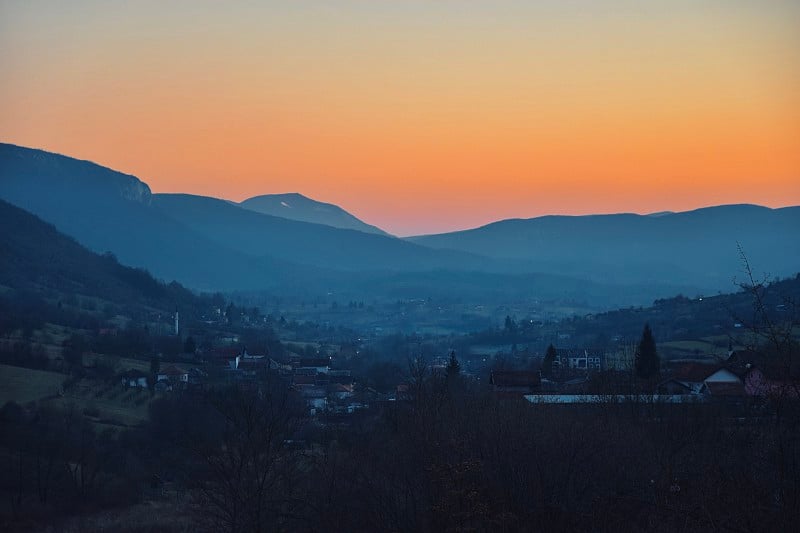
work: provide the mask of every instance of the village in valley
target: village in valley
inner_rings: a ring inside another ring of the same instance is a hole
[[[384,333],[382,326],[359,332],[341,327],[327,327],[263,315],[255,308],[219,307],[187,324],[181,324],[177,308],[170,322],[155,326],[174,340],[171,353],[144,353],[127,369],[121,359],[117,368],[120,387],[156,396],[167,394],[200,394],[213,387],[230,386],[256,391],[266,383],[279,383],[304,407],[307,418],[318,425],[347,423],[349,416],[380,411],[387,403],[408,401],[415,382],[427,376],[446,376],[454,372],[501,397],[518,397],[534,404],[592,404],[631,401],[657,403],[712,402],[742,408],[775,397],[793,398],[798,396],[797,366],[772,355],[770,342],[792,342],[796,331],[777,323],[743,325],[735,316],[720,315],[720,309],[729,312],[729,301],[739,306],[751,296],[743,293],[734,298],[723,296],[690,300],[683,297],[658,302],[653,308],[626,310],[644,320],[662,317],[667,304],[716,310],[695,318],[695,323],[708,334],[700,338],[671,340],[656,344],[657,368],[650,376],[638,375],[636,358],[642,343],[631,332],[628,337],[601,335],[606,347],[585,347],[579,343],[597,339],[595,324],[615,313],[546,322],[505,317],[503,327],[459,335]],[[774,286],[770,300],[774,311],[784,312],[784,306],[774,303],[776,292],[794,290],[796,279]],[[117,335],[116,329],[101,329],[99,336]],[[91,365],[82,370],[91,376]],[[678,328],[673,337],[686,332]],[[69,397],[69,388],[59,393]]]

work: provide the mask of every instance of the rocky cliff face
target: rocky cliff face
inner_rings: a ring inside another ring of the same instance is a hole
[[[137,202],[147,205],[152,203],[152,195],[149,186],[134,176],[115,171],[87,161],[78,160],[47,152],[8,144],[0,144],[0,197],[24,207],[42,201],[51,201],[66,202],[83,199],[93,199],[99,201],[114,201],[120,199]]]
[[[148,205],[150,205],[152,201],[152,192],[148,185],[137,178],[133,176],[127,176],[128,180],[120,184],[119,192],[120,196],[127,200],[136,201]]]

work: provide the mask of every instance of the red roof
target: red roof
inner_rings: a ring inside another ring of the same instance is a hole
[[[169,365],[159,371],[159,375],[176,376],[188,375],[188,372],[174,365]]]
[[[746,392],[743,383],[723,382],[706,382],[705,387],[712,396],[745,396]]]
[[[708,377],[721,368],[720,365],[713,364],[691,363],[683,363],[672,367],[672,378],[678,381],[694,383],[701,383]]]

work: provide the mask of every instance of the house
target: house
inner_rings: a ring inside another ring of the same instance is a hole
[[[268,367],[270,371],[274,371],[283,374],[288,374],[292,372],[292,366],[283,362],[270,358],[268,362]]]
[[[569,363],[570,359],[576,356],[576,351],[571,349],[563,348],[555,348],[556,354],[552,366],[553,370],[557,372],[563,370],[569,369],[570,367]]]
[[[242,353],[242,349],[237,346],[228,346],[226,347],[218,347],[209,352],[208,356],[210,360],[218,365],[223,366],[228,369],[237,369]]]
[[[318,373],[327,374],[330,369],[331,357],[319,357],[311,358],[301,357],[294,367],[296,370],[301,369],[306,370],[313,369]]]
[[[700,394],[716,398],[729,398],[744,397],[747,395],[744,384],[740,381],[735,382],[715,381],[706,381],[700,389]]]
[[[330,383],[328,389],[330,397],[335,399],[342,400],[349,398],[353,396],[353,388],[352,384],[348,385],[343,384],[339,383]]]
[[[500,370],[491,372],[489,382],[492,386],[492,390],[497,393],[524,394],[531,394],[539,391],[541,384],[540,372],[536,371],[512,371]]]
[[[124,386],[130,388],[147,388],[148,386],[147,374],[141,371],[133,369],[131,369],[121,374],[121,381]]]
[[[561,370],[577,370],[581,371],[598,370],[602,370],[605,365],[605,351],[597,349],[580,349],[556,348],[556,356],[552,366],[556,371]]]
[[[172,383],[170,384],[188,383],[189,379],[189,372],[181,368],[174,365],[169,365],[159,371],[157,375],[157,382],[166,381]]]
[[[584,351],[587,362],[587,370],[601,370],[605,368],[605,351],[597,349],[588,349]]]
[[[657,385],[659,394],[698,394],[706,379],[718,372],[722,368],[718,365],[693,362],[683,362],[668,369],[669,378]]]
[[[674,378],[670,378],[658,384],[657,389],[657,393],[663,395],[690,394],[694,393],[692,385]]]
[[[693,362],[684,362],[670,369],[670,377],[658,384],[657,390],[658,394],[703,394],[720,396],[721,395],[732,395],[734,391],[742,387],[742,380],[738,374],[725,366],[714,364],[708,364]]]
[[[246,350],[241,356],[237,358],[238,363],[236,368],[254,374],[260,370],[266,370],[269,365],[269,358],[263,355],[249,355]]]
[[[562,360],[562,367],[566,366],[566,368],[581,370],[602,370],[605,357],[604,351],[595,349],[585,349],[583,350],[571,350],[567,351],[564,362]]]
[[[354,381],[350,370],[332,370],[328,372],[329,383],[339,383],[347,385],[352,385]]]
[[[324,389],[317,387],[307,387],[309,388],[304,388],[299,391],[301,396],[309,409],[312,416],[318,413],[319,411],[327,408],[327,395]]]

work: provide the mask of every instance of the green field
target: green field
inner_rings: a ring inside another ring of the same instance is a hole
[[[9,401],[14,401],[21,404],[51,396],[57,395],[67,376],[59,373],[36,370],[5,365],[0,364],[0,405],[4,404]]]

